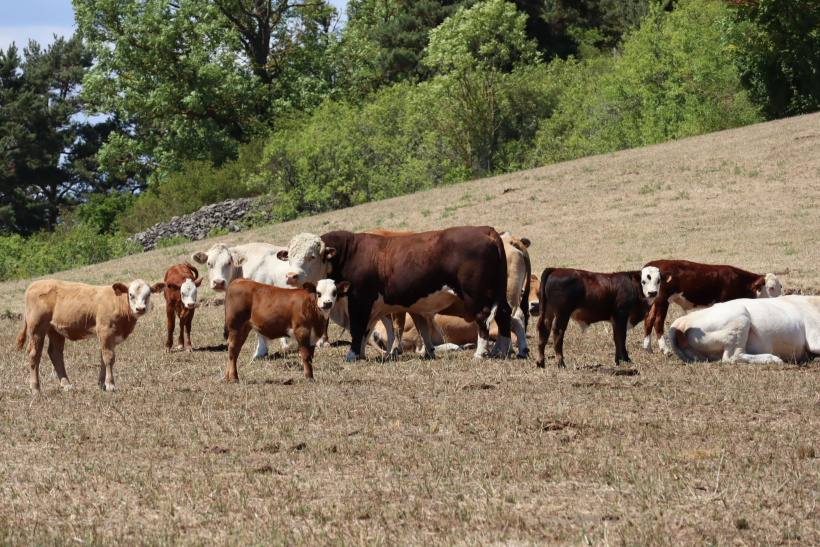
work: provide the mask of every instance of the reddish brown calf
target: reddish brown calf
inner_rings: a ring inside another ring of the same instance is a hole
[[[227,382],[238,382],[237,359],[250,330],[256,330],[259,335],[269,338],[289,337],[297,342],[302,360],[305,378],[313,380],[312,360],[316,343],[326,332],[329,315],[338,298],[345,296],[350,284],[346,282],[336,283],[327,279],[320,280],[317,285],[305,282],[302,289],[284,289],[240,278],[231,283],[228,289],[225,302],[229,362],[226,378]]]
[[[191,333],[191,327],[196,305],[197,289],[202,282],[202,278],[198,278],[198,270],[188,263],[173,266],[166,272],[164,280],[166,287],[164,293],[166,303],[167,325],[167,338],[165,346],[165,352],[171,351],[176,316],[180,318],[180,330],[177,348],[192,352]]]

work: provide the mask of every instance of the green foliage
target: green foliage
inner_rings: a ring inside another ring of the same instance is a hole
[[[26,238],[16,234],[0,237],[0,281],[40,276],[114,259],[138,251],[135,247],[127,244],[122,238],[115,235],[99,234],[94,226],[69,221],[58,225],[53,232],[41,232]]]
[[[726,9],[721,3],[708,0],[682,0],[675,11],[668,13],[657,7],[652,8],[639,29],[625,38],[621,59],[598,58],[585,61],[555,61],[564,80],[562,94],[554,115],[541,125],[533,163],[548,163],[593,154],[657,143],[753,123],[760,121],[760,115],[739,85],[739,76],[734,66],[725,62],[726,48],[720,25]]]
[[[191,240],[183,236],[175,236],[175,237],[159,239],[155,245],[155,249],[161,249],[178,245],[190,242]]]
[[[57,222],[61,209],[76,202],[76,194],[94,188],[95,176],[88,173],[86,161],[96,153],[92,125],[73,121],[72,117],[81,111],[82,104],[77,96],[81,80],[93,60],[78,36],[67,40],[60,38],[44,50],[35,42],[31,41],[21,57],[13,43],[6,52],[0,51],[0,228],[26,234],[42,228],[53,229]]]
[[[211,162],[197,161],[186,163],[183,171],[170,174],[150,187],[135,200],[129,203],[127,210],[120,216],[119,225],[125,233],[134,233],[142,231],[159,222],[166,222],[175,216],[189,214],[208,204],[220,202],[225,200],[252,196],[259,192],[248,186],[245,181],[257,168],[262,145],[259,141],[243,146],[240,150],[239,159],[226,162],[220,167],[215,167]]]
[[[133,205],[137,198],[131,192],[112,192],[107,194],[92,194],[87,201],[75,209],[76,219],[82,223],[95,227],[99,234],[109,234],[114,233],[118,230],[120,220]]]
[[[129,129],[109,136],[98,158],[107,172],[146,178],[157,169],[179,170],[186,161],[208,161],[218,166],[237,155],[237,146],[265,133],[274,123],[278,114],[294,105],[305,109],[323,98],[330,83],[330,73],[323,64],[323,51],[332,37],[327,36],[334,9],[322,1],[296,5],[286,0],[247,3],[239,0],[183,0],[169,3],[163,0],[73,0],[78,31],[98,58],[83,86],[83,95],[92,106],[92,113],[115,114]]]
[[[754,2],[731,2],[727,30],[733,46],[731,50],[740,72],[743,84],[749,90],[754,101],[762,106],[764,114],[770,119],[817,111],[820,107],[820,0],[761,0]]]

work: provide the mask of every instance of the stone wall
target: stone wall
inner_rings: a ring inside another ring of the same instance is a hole
[[[184,237],[193,241],[204,239],[215,229],[226,229],[233,233],[247,228],[242,222],[249,213],[257,213],[265,210],[264,206],[254,205],[258,198],[252,197],[224,201],[220,203],[208,205],[195,212],[188,215],[174,217],[167,223],[158,223],[144,232],[133,235],[127,240],[139,243],[145,251],[154,249],[159,240],[177,237]],[[274,218],[269,214],[263,214],[260,219],[255,218],[254,220],[270,221]]]

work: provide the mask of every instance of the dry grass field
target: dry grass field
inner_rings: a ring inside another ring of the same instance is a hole
[[[27,357],[12,350],[28,281],[0,284],[0,347],[5,348],[0,359],[0,543],[441,544],[819,544],[820,450],[820,365],[813,363],[761,367],[715,363],[686,365],[673,358],[643,353],[639,328],[627,336],[633,368],[614,369],[610,328],[599,323],[583,335],[573,325],[564,344],[569,368],[537,370],[533,360],[473,361],[470,351],[425,362],[411,355],[382,363],[371,348],[367,362],[343,363],[347,345],[317,351],[315,385],[303,382],[298,354],[280,354],[249,364],[254,337],[243,348],[239,385],[226,385],[220,297],[203,289],[193,328],[194,353],[163,353],[165,321],[162,297],[117,352],[117,393],[100,392],[96,385],[99,349],[94,340],[66,345],[67,371],[76,389],[62,393],[48,359],[41,366],[43,395],[29,395]],[[820,115],[811,115],[467,183],[221,238],[230,243],[258,240],[284,244],[297,232],[368,228],[426,230],[461,224],[489,224],[531,239],[534,270],[565,265],[601,271],[638,268],[650,259],[675,257],[779,273],[786,292],[820,293]],[[137,278],[159,281],[167,267],[210,245],[210,241],[164,249],[53,276],[100,285]],[[347,341],[347,335],[334,328],[332,338]]]

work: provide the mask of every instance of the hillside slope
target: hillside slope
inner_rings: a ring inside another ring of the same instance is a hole
[[[820,114],[812,114],[658,145],[587,158],[423,192],[222,237],[151,252],[57,274],[51,277],[91,283],[104,283],[135,278],[160,279],[167,267],[216,242],[237,243],[260,240],[285,246],[292,235],[305,231],[320,233],[337,229],[433,230],[462,224],[488,224],[531,239],[534,271],[548,266],[567,266],[604,271],[637,268],[651,259],[680,258],[713,263],[728,263],[754,271],[790,272],[783,279],[785,290],[811,292],[820,286],[820,221],[816,212],[820,199]],[[0,284],[0,310],[22,311],[22,295],[30,279]]]

